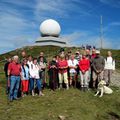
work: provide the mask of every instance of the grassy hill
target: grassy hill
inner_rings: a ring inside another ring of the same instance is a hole
[[[115,92],[111,95],[106,95],[101,98],[97,97],[94,97],[94,93],[96,92],[91,90],[85,93],[80,91],[79,89],[75,89],[71,88],[70,90],[64,90],[53,92],[48,89],[44,89],[45,96],[41,97],[35,96],[36,97],[28,96],[23,98],[18,101],[14,101],[13,103],[9,103],[5,94],[5,83],[6,83],[4,75],[3,68],[4,62],[0,62],[0,120],[60,120],[59,115],[65,116],[65,120],[116,120],[120,120],[120,88],[118,88],[114,86],[112,88]],[[0,60],[4,60],[6,57],[16,55],[16,54],[20,55],[21,51],[24,50],[29,54],[34,55],[32,56],[37,57],[39,55],[40,51],[43,51],[48,59],[48,60],[54,55],[58,54],[60,47],[56,47],[50,46],[39,47],[35,46],[36,47],[27,47],[13,51],[10,52],[2,55],[0,55]],[[116,60],[117,64],[117,68],[120,69],[120,63],[119,65],[120,57],[120,50],[111,50],[113,53],[113,55]],[[65,48],[66,52],[67,51],[71,49],[73,53],[74,52],[79,48]],[[106,56],[106,54],[108,50],[102,50],[101,52],[103,56]]]

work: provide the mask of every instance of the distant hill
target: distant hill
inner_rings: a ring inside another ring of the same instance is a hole
[[[0,55],[0,60],[5,60],[5,58],[16,55],[20,55],[18,56],[21,57],[21,53],[23,50],[26,51],[27,55],[32,55],[34,57],[38,57],[40,52],[43,51],[45,53],[45,57],[49,58],[48,59],[52,57],[53,56],[58,55],[61,48],[62,47],[54,46],[28,46],[18,49],[15,50],[4,54]],[[79,49],[81,48],[71,47],[67,47],[69,48],[65,48],[63,49],[67,52],[66,53],[70,50],[73,52],[74,52],[78,49]]]

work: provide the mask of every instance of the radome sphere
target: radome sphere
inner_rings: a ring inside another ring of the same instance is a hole
[[[49,36],[58,37],[60,35],[61,29],[61,28],[58,22],[52,19],[48,19],[44,21],[43,21],[40,26],[40,31],[42,36]]]

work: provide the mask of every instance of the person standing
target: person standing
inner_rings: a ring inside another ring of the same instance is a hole
[[[81,90],[87,90],[88,88],[89,79],[88,81],[89,74],[90,64],[90,60],[87,58],[86,57],[85,53],[84,55],[83,53],[82,58],[79,62],[80,75],[81,79]]]
[[[4,66],[4,70],[6,79],[7,80],[6,85],[6,94],[9,94],[10,86],[10,80],[8,76],[8,68],[9,64],[13,61],[12,60],[11,58],[8,58],[7,61]]]
[[[60,84],[59,89],[63,88],[62,87],[62,86],[63,80],[66,85],[66,88],[69,89],[68,80],[67,70],[68,68],[68,63],[66,59],[65,61],[65,57],[64,54],[61,54],[60,56],[60,60],[58,62],[58,68],[59,72],[58,70],[59,82],[59,86]]]
[[[30,83],[31,81],[30,85],[31,83],[31,88],[32,96],[36,95],[35,94],[35,86],[34,86],[36,82],[36,84],[38,89],[39,95],[39,96],[43,96],[44,95],[41,90],[41,80],[39,74],[39,72],[41,69],[37,61],[37,58],[34,58],[33,60],[33,64],[31,69],[30,70],[30,74],[31,78]]]
[[[78,62],[79,63],[80,59],[81,61],[82,56],[80,52],[79,51],[78,49],[75,53],[75,58]],[[79,77],[80,79],[79,74],[79,66],[78,64],[76,71],[77,69],[76,81],[77,79],[78,84],[76,85],[79,85]]]
[[[19,63],[22,64],[23,60],[26,59],[27,59],[27,54],[25,50],[22,50],[20,55],[19,58]],[[21,84],[22,86],[21,81],[20,79],[20,84],[18,92],[18,97],[22,97],[21,94],[22,93],[21,88],[22,87]]]
[[[92,52],[91,59],[94,59],[96,56],[96,50],[94,49],[92,49]]]
[[[46,62],[45,64],[44,59],[45,58],[41,57],[38,63],[41,68],[41,70],[39,72],[40,77],[42,84],[42,88],[44,88],[46,83],[46,73],[45,75],[46,71]]]
[[[15,99],[16,101],[18,98],[18,92],[20,84],[21,69],[21,66],[18,62],[19,57],[17,55],[13,57],[13,61],[9,64],[8,69],[8,75],[10,78],[10,87],[9,100],[12,101]]]
[[[89,84],[91,80],[91,60],[92,58],[90,49],[87,49],[91,46],[87,46],[89,47],[85,50],[86,56],[86,58],[89,59],[90,63],[90,65],[88,73],[88,78]],[[90,83],[89,85],[90,87]]]
[[[27,59],[23,59],[22,65],[21,68],[22,72],[21,73],[21,81],[22,87],[21,85],[22,91],[22,97],[26,96],[28,94],[29,80],[29,67],[27,63]]]
[[[78,65],[78,61],[74,58],[74,55],[71,55],[71,58],[68,60],[68,64],[70,76],[70,83],[69,81],[70,87],[74,81],[74,85],[76,88],[76,80],[77,70],[76,70]]]
[[[96,81],[98,78],[98,82],[101,80],[103,80],[103,73],[105,65],[105,62],[104,57],[103,57],[100,55],[100,51],[98,50],[96,50],[96,57],[92,60],[93,74],[92,72],[93,76],[92,74],[93,80],[93,88],[97,87],[96,86]]]
[[[108,54],[106,59],[105,60],[105,64],[104,77],[105,82],[106,81],[108,87],[110,85],[111,81],[112,74],[115,69],[115,60],[113,59],[111,51],[107,51],[109,52],[106,54]]]
[[[33,66],[31,66],[33,63],[33,58],[30,54],[28,57],[27,65],[28,64],[30,68]]]
[[[90,69],[90,78],[89,87],[92,88],[93,86],[93,71],[92,62],[93,60],[96,56],[96,49],[92,48],[92,52],[91,56],[90,65],[91,66]]]
[[[40,52],[38,59],[38,64],[40,60],[40,58],[43,58],[44,64],[45,62],[47,65],[47,60],[45,56],[44,57],[44,52]]]
[[[89,49],[86,49],[85,53],[86,51],[86,59],[87,57],[90,61],[91,60],[91,56],[90,51]]]
[[[20,55],[21,59],[20,57],[20,63],[22,63],[24,58],[25,60],[27,57],[26,51],[23,50],[21,53],[21,57]]]
[[[79,62],[82,57],[82,56],[79,51],[76,51],[75,54],[75,59]]]
[[[28,57],[27,65],[29,66],[29,72],[33,67],[33,58],[30,54]],[[31,94],[31,88],[32,84],[31,86],[32,80],[31,76],[29,76],[29,90]]]
[[[49,75],[49,84],[50,90],[51,88],[54,92],[55,90],[58,86],[58,65],[56,61],[56,59],[54,56],[53,58],[49,65],[49,73],[48,71]]]
[[[37,60],[39,65],[42,66],[40,65],[44,66],[44,64],[46,68],[47,64],[47,60],[45,56],[44,57],[44,52],[40,52],[39,56]],[[42,88],[46,87],[46,77],[45,72],[46,74],[46,69],[44,68],[42,68],[42,72],[40,74],[42,78]]]

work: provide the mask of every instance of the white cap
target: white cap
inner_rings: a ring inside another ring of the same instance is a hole
[[[77,51],[75,53],[79,54],[81,52]]]
[[[100,51],[98,50],[96,50],[96,54],[100,54]]]

